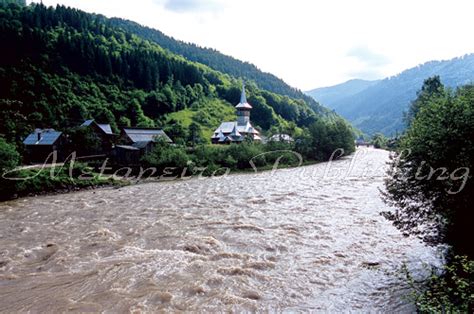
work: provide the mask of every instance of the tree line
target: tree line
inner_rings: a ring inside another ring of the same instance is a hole
[[[441,276],[435,272],[426,285],[416,293],[414,299],[420,310],[426,312],[470,312],[473,308],[474,282],[474,247],[471,242],[472,232],[474,193],[474,185],[472,181],[472,172],[474,165],[474,86],[470,85],[451,90],[442,85],[439,75],[427,79],[406,114],[407,131],[398,139],[396,152],[392,157],[389,177],[386,181],[385,201],[397,209],[383,214],[406,234],[414,234],[433,244],[446,243],[451,247],[447,255],[447,264]]]
[[[195,44],[183,42],[170,37],[155,29],[140,25],[134,22],[118,18],[113,18],[107,21],[112,25],[115,25],[141,37],[156,43],[162,47],[185,57],[190,60],[204,64],[216,70],[230,75],[236,77],[242,77],[255,82],[261,88],[277,94],[284,95],[305,102],[317,113],[327,113],[328,111],[312,98],[299,90],[288,85],[284,81],[269,73],[263,72],[254,65],[247,62],[243,62],[232,57],[223,54],[211,48],[204,48]]]

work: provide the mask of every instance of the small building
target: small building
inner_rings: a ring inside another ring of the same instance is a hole
[[[66,142],[66,139],[63,133],[52,129],[35,129],[35,131],[28,135],[23,142],[25,146],[26,153],[26,157],[27,161],[32,162],[46,162],[49,155],[53,152],[57,152],[57,160],[63,160],[64,158]],[[48,160],[51,162],[52,160]]]
[[[121,165],[134,166],[135,166],[139,165],[141,156],[140,149],[136,147],[128,145],[115,145],[113,153],[114,159],[115,162]]]
[[[273,134],[268,140],[268,141],[273,142],[279,142],[290,143],[294,142],[294,140],[290,135],[286,134]]]
[[[146,153],[152,150],[154,146],[154,144],[160,141],[163,141],[167,143],[172,143],[172,140],[168,136],[162,129],[154,128],[123,128],[119,139],[119,143],[129,145],[138,148]]]
[[[363,146],[369,147],[370,145],[370,143],[366,142],[363,137],[359,137],[355,142],[356,147]]]
[[[252,125],[250,121],[250,111],[252,110],[252,106],[247,101],[245,89],[245,85],[243,83],[240,103],[236,105],[237,113],[237,121],[226,122],[222,122],[220,126],[215,130],[211,138],[211,142],[214,144],[221,144],[240,143],[247,139],[250,139],[256,141],[261,141],[260,133]]]
[[[110,124],[100,124],[95,122],[95,120],[86,120],[80,127],[86,127],[90,129],[100,142],[100,147],[94,152],[89,152],[91,153],[104,154],[108,153],[112,150],[114,141],[116,136],[113,132]]]
[[[115,160],[120,164],[133,166],[139,164],[142,157],[153,150],[157,142],[162,141],[169,143],[173,142],[163,130],[156,128],[123,128],[117,145],[115,147],[113,154]]]
[[[95,131],[100,134],[107,137],[114,136],[114,134],[113,132],[110,124],[100,124],[95,122],[95,120],[91,119],[92,120],[87,120],[80,126],[82,127],[86,127],[84,126],[90,127]]]

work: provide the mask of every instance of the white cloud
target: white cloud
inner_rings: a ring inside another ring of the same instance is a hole
[[[224,7],[224,3],[220,2],[216,0],[164,0],[166,1],[160,0],[156,0],[157,3],[164,5],[165,9],[172,11],[181,13],[185,12],[189,12],[193,13],[207,11],[219,11]]]
[[[352,78],[357,78],[371,80],[383,78],[383,67],[389,65],[391,62],[387,56],[377,53],[372,50],[366,45],[359,45],[350,49],[347,54],[347,57],[352,58],[358,65],[353,66],[348,69],[347,74]]]
[[[46,4],[61,3],[88,11],[127,18],[158,29],[176,38],[214,48],[242,60],[254,63],[261,69],[275,74],[294,86],[305,90],[320,86],[335,84],[359,75],[375,77],[393,75],[405,69],[430,60],[450,58],[474,51],[474,41],[470,40],[474,22],[471,15],[474,10],[473,0],[421,0],[417,1],[405,0],[339,0],[327,1],[305,0],[143,0],[42,0]]]
[[[391,61],[386,56],[377,53],[371,50],[368,46],[361,45],[352,48],[348,51],[347,56],[356,58],[358,60],[369,66],[379,67],[387,64]]]

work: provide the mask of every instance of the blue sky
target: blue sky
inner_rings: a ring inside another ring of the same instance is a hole
[[[336,84],[353,78],[376,79],[397,74],[403,70],[431,60],[447,59],[474,52],[474,41],[472,40],[474,0],[453,0],[449,1],[431,0],[334,0],[330,1],[310,0],[136,0],[42,0],[45,5],[62,4],[105,15],[126,18],[157,29],[178,39],[213,48],[242,60],[253,63],[263,70],[277,75],[293,86],[304,90]]]

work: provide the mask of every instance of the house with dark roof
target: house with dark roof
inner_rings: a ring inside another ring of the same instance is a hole
[[[111,152],[115,138],[118,136],[113,133],[112,129],[110,124],[101,124],[96,122],[95,120],[91,119],[92,120],[87,120],[79,127],[84,128],[88,128],[95,136],[99,140],[100,144],[94,151],[90,151],[86,149],[87,152],[93,154],[107,154]]]
[[[47,158],[52,152],[56,151],[58,160],[62,160],[65,156],[66,150],[66,139],[63,133],[52,129],[35,129],[35,131],[30,134],[24,139],[23,143],[25,146],[26,155],[25,156],[28,162],[45,162]]]
[[[226,122],[222,122],[220,126],[215,130],[211,138],[211,142],[214,144],[221,144],[238,143],[242,142],[246,139],[249,138],[255,141],[261,141],[260,133],[252,125],[250,121],[250,111],[252,110],[252,106],[247,101],[245,89],[245,85],[243,83],[240,103],[235,107],[237,110],[237,121]]]
[[[162,141],[171,144],[172,140],[168,136],[162,129],[154,128],[135,128],[127,127],[122,129],[117,145],[115,147],[113,155],[115,160],[120,164],[127,165],[138,165],[141,158],[146,154],[152,151],[158,142]]]

